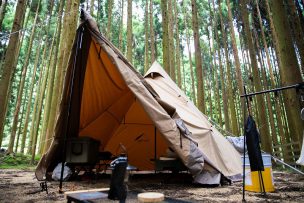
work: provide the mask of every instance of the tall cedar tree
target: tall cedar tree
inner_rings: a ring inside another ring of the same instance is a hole
[[[2,144],[4,126],[8,100],[10,96],[10,90],[12,77],[15,69],[14,63],[15,65],[16,51],[18,50],[18,46],[16,46],[18,43],[20,37],[20,33],[19,30],[22,29],[23,20],[26,8],[26,0],[19,0],[17,3],[14,20],[13,25],[11,31],[12,34],[10,36],[7,48],[3,65],[2,69],[2,73],[0,83],[0,148]]]
[[[205,102],[204,94],[205,96],[204,86],[204,82],[202,66],[202,59],[199,35],[198,19],[197,14],[197,9],[196,0],[191,0],[192,12],[192,24],[194,41],[195,53],[195,58],[197,77],[197,98],[198,96],[197,104],[198,108],[204,113],[206,113]]]
[[[297,83],[303,82],[301,75],[300,69],[298,65],[295,51],[293,45],[294,44],[291,37],[291,33],[290,29],[287,29],[289,26],[283,0],[279,0],[275,1],[271,0],[271,4],[273,21],[275,33],[280,33],[276,35],[278,40],[276,45],[278,53],[278,57],[281,64],[280,70],[281,82],[282,86],[291,85]],[[304,122],[300,118],[300,107],[299,96],[295,90],[288,90],[283,92],[284,96],[284,102],[286,110],[288,123],[289,128],[291,137],[293,142],[299,142],[302,137]]]

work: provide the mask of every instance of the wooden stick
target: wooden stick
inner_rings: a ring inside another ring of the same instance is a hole
[[[77,193],[93,192],[102,192],[109,191],[109,188],[97,188],[95,189],[83,190],[69,191],[68,191],[64,193],[64,194],[65,199],[67,195]]]

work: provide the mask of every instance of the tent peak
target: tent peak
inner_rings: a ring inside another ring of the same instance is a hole
[[[153,73],[155,73],[165,78],[168,78],[169,76],[159,63],[156,61],[155,60],[149,69],[144,76],[145,78],[148,77],[153,77]]]

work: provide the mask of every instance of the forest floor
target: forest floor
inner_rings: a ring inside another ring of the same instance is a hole
[[[192,184],[188,174],[161,174],[140,175],[134,174],[129,178],[128,187],[128,197],[126,202],[137,202],[137,194],[143,192],[160,192],[164,194],[166,198],[164,202],[215,202],[241,202],[242,198],[242,183],[238,182],[231,185],[227,185],[215,187],[199,187]],[[40,182],[36,180],[33,170],[11,169],[0,169],[0,203],[23,202],[31,203],[32,202],[66,202],[64,195],[58,193],[58,189],[59,183],[55,181],[47,182],[49,193],[40,191]],[[274,171],[273,174],[275,185],[275,192],[267,193],[265,197],[261,193],[246,192],[246,198],[247,202],[304,202],[304,176],[284,171]],[[63,190],[66,191],[109,187],[110,179],[110,175],[100,175],[93,178],[82,176],[81,181],[69,181],[63,183]],[[99,202],[114,202],[116,201],[104,200]]]

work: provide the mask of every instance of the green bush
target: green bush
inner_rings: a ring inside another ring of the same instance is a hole
[[[40,158],[39,156],[36,156],[32,165],[31,162],[31,155],[26,155],[19,153],[15,154],[14,153],[10,154],[0,154],[0,168],[4,169],[5,168],[32,168],[36,166]]]

